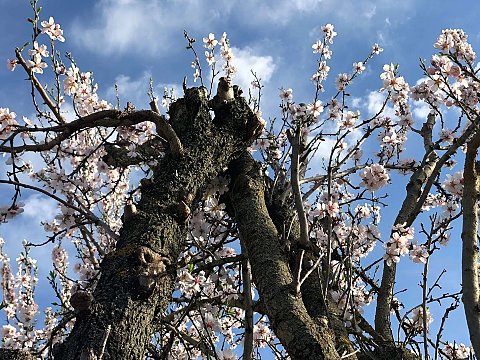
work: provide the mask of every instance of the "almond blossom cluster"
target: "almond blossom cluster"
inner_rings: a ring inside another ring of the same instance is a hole
[[[412,318],[407,318],[404,322],[405,326],[413,333],[419,333],[423,331],[424,327],[424,314],[423,307],[419,306],[414,308],[412,312]],[[427,331],[432,321],[433,323],[433,318],[428,307],[426,309],[426,315]]]
[[[381,161],[389,161],[395,157],[398,157],[404,150],[404,145],[407,139],[407,133],[411,124],[410,117],[403,117],[400,121],[396,122],[391,118],[387,116],[381,117],[373,121],[373,125],[380,130],[378,133],[377,138],[380,142],[381,150],[377,155]],[[403,159],[398,162],[401,167],[403,161],[408,163],[408,159]]]
[[[442,186],[447,192],[456,197],[457,197],[461,198],[463,191],[464,177],[463,179],[463,171],[462,171],[451,174],[447,174],[446,178],[442,184]]]
[[[50,55],[45,44],[39,45],[37,41],[33,41],[33,48],[29,52],[30,57],[31,55],[31,60],[27,60],[27,65],[30,70],[34,73],[43,74],[43,70],[49,66],[43,61],[42,57],[47,57]]]
[[[177,279],[177,289],[180,294],[179,298],[184,300],[173,310],[172,314],[181,321],[180,330],[196,339],[208,336],[215,345],[223,339],[231,347],[217,352],[220,358],[237,358],[233,350],[239,345],[240,339],[238,329],[242,327],[242,320],[245,312],[239,308],[232,306],[228,312],[217,306],[206,306],[200,311],[189,311],[187,319],[182,315],[188,307],[188,299],[198,298],[203,299],[224,299],[228,302],[238,301],[243,295],[240,278],[239,267],[235,259],[237,255],[235,249],[225,244],[225,240],[232,241],[229,236],[228,217],[224,210],[225,206],[218,201],[219,196],[228,191],[228,180],[222,177],[217,177],[207,187],[200,208],[194,212],[189,220],[189,231],[186,248],[178,261],[185,265],[179,268]],[[273,341],[274,337],[266,321],[260,319],[254,326],[254,347],[264,347]],[[201,356],[199,348],[189,348],[180,342],[175,342],[172,351],[172,359],[181,359],[189,353]],[[223,259],[225,263],[208,270],[200,270],[201,265]]]
[[[412,244],[409,253],[410,259],[416,263],[421,263],[425,264],[429,255],[427,248],[425,246],[421,245]]]
[[[45,313],[44,327],[41,329],[36,329],[39,307],[34,298],[35,290],[38,281],[37,274],[37,261],[29,256],[29,249],[25,240],[24,243],[24,251],[16,260],[17,272],[14,274],[10,265],[10,260],[3,250],[4,240],[0,237],[0,259],[2,263],[1,280],[3,295],[3,301],[4,309],[7,319],[7,324],[2,326],[2,331],[3,347],[11,349],[22,349],[26,350],[37,349],[51,338],[53,328],[56,322],[52,316],[51,309],[46,308]]]
[[[332,267],[336,278],[339,278],[338,284],[339,288],[330,290],[330,294],[334,303],[342,314],[347,327],[355,327],[356,321],[358,320],[355,314],[356,312],[363,314],[365,306],[370,304],[374,300],[373,295],[368,289],[365,283],[361,279],[357,277],[350,281],[343,270],[340,262],[333,260],[332,263]]]
[[[50,16],[48,21],[42,21],[41,24],[42,27],[41,32],[46,34],[53,40],[57,40],[64,43],[65,39],[63,36],[63,31],[60,26],[59,24],[55,23],[54,18]]]
[[[384,90],[388,91],[388,95],[394,107],[396,116],[399,118],[398,124],[402,127],[410,127],[413,123],[413,118],[408,101],[409,98],[410,88],[403,76],[398,76],[398,65],[390,64],[385,64],[383,67],[384,72],[379,76],[383,81],[383,86],[382,91]]]
[[[225,78],[229,81],[231,81],[237,69],[233,66],[232,61],[234,57],[233,52],[229,44],[229,41],[225,32],[224,32],[219,40],[216,39],[214,33],[209,33],[208,36],[203,38],[203,43],[206,50],[204,54],[208,65],[212,68],[213,75],[216,76],[215,69],[215,65],[216,61],[215,56],[215,50],[217,45],[220,44],[220,54],[223,61],[223,65],[222,66]],[[201,76],[201,69],[200,64],[197,57],[191,66],[195,69],[194,76],[194,82]]]
[[[456,58],[467,61],[468,63],[472,63],[475,59],[476,55],[471,46],[468,42],[468,37],[462,29],[444,29],[433,47],[440,49],[442,53],[454,55]]]
[[[7,222],[7,220],[12,218],[24,212],[24,204],[22,203],[18,203],[8,206],[1,206],[0,209],[0,221],[3,222]]]
[[[12,111],[11,112],[9,108],[4,108],[0,107],[0,140],[4,140],[8,138],[12,132],[19,124],[16,119],[16,113]]]
[[[265,319],[261,318],[254,326],[253,333],[254,342],[255,346],[260,348],[264,348],[274,340],[275,338],[274,334],[272,333],[265,320]]]
[[[98,86],[92,82],[93,75],[92,72],[80,72],[80,70],[73,62],[68,69],[61,67],[57,70],[60,75],[66,76],[63,82],[65,95],[72,97],[75,109],[80,116],[85,116],[98,111],[110,109],[111,105],[107,103],[107,101],[100,99],[97,93]]]
[[[367,166],[364,170],[360,172],[360,176],[362,180],[359,186],[363,186],[370,191],[376,191],[387,184],[390,178],[388,173],[386,169],[380,164],[372,164],[371,166]]]
[[[216,344],[222,341],[224,345],[223,350],[217,351],[217,355],[222,356],[227,359],[236,356],[234,350],[237,348],[238,342],[235,338],[234,330],[242,326],[240,320],[244,315],[242,310],[238,308],[231,308],[229,312],[223,311],[219,306],[210,306],[194,311],[190,311],[187,316],[182,315],[184,309],[180,307],[171,314],[174,318],[173,323],[177,323],[176,330],[181,333],[196,341],[201,342],[203,338],[208,338],[211,344]],[[193,356],[195,358],[202,356],[202,351],[197,347],[192,346],[176,338],[173,343],[169,352],[169,359],[186,359]],[[168,332],[162,339],[163,342],[167,343],[171,335]]]
[[[442,352],[442,358],[446,359],[447,360],[461,360],[470,359],[470,358],[473,353],[473,349],[467,346],[462,343],[458,344],[454,343],[448,343],[443,347]]]
[[[290,116],[293,122],[303,121],[310,125],[317,123],[319,119],[320,114],[324,111],[324,106],[321,100],[315,100],[314,102],[306,104],[301,103],[297,105],[293,100],[293,94],[292,89],[280,89],[280,93],[279,96],[282,101],[282,110]],[[304,129],[304,134],[307,135],[309,131],[306,126]]]
[[[393,227],[391,236],[389,240],[385,245],[386,252],[383,257],[389,267],[394,263],[398,263],[400,261],[400,257],[408,253],[409,253],[409,248],[410,242],[414,236],[414,227],[406,227],[405,224],[398,224]],[[420,261],[418,251],[417,249],[413,254],[413,259]]]
[[[9,304],[5,309],[8,318],[15,316],[20,322],[12,322],[3,330],[5,346],[12,348],[36,349],[38,345],[52,337],[51,332],[61,318],[60,314],[70,309],[69,301],[72,291],[79,288],[91,291],[95,288],[99,265],[103,256],[114,248],[117,233],[123,224],[120,217],[129,187],[129,169],[114,168],[103,161],[106,154],[103,144],[109,136],[126,139],[132,143],[140,144],[154,137],[154,126],[150,123],[142,123],[130,128],[118,128],[116,135],[109,134],[106,129],[94,128],[84,130],[67,139],[51,150],[40,153],[46,163],[43,169],[34,169],[17,154],[8,163],[14,167],[14,171],[24,171],[36,183],[67,200],[58,206],[58,212],[55,217],[44,221],[44,229],[51,234],[51,240],[65,239],[72,242],[77,251],[77,262],[72,266],[78,278],[71,281],[69,255],[64,247],[57,245],[52,250],[53,269],[47,279],[55,291],[62,305],[46,310],[43,330],[35,329],[38,310],[32,296],[35,286],[28,283],[38,280],[30,273],[35,272],[33,260],[25,256],[17,260],[22,281],[16,281],[4,257],[3,268],[3,280],[4,300],[8,299]],[[56,57],[52,58],[52,69],[62,82],[64,95],[71,97],[77,116],[85,116],[97,111],[109,109],[111,105],[97,96],[97,86],[93,81],[93,72],[81,72],[73,61],[68,70]],[[25,62],[34,74],[47,67],[42,63],[50,54],[38,38],[29,51],[30,59]],[[15,113],[6,108],[0,108],[0,130],[3,140],[14,133],[19,126]],[[51,17],[48,22],[42,22],[43,32],[53,40],[63,41],[63,32]],[[1,208],[2,222],[23,212],[23,204],[18,202]],[[25,126],[21,128],[20,136],[42,142],[51,140],[54,134],[49,134],[43,139],[35,139],[33,131],[30,135],[24,129],[34,125],[31,121],[24,117]],[[57,331],[52,343],[60,339],[73,325],[70,321],[64,330]],[[59,97],[58,106],[62,106],[63,97]],[[89,239],[84,238],[86,233],[90,234]]]

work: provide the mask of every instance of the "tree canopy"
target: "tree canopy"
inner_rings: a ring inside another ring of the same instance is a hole
[[[149,109],[140,109],[117,93],[115,105],[102,98],[92,71],[83,71],[71,53],[61,54],[57,44],[66,41],[61,25],[52,16],[44,16],[37,0],[32,0],[32,39],[16,50],[7,65],[18,81],[28,80],[35,117],[0,104],[0,149],[8,165],[0,181],[11,193],[0,205],[0,219],[4,224],[25,214],[24,193],[32,191],[59,204],[56,217],[42,221],[46,235],[40,239],[26,239],[21,254],[7,254],[8,238],[1,240],[3,307],[7,323],[3,326],[0,359],[243,359],[473,359],[480,350],[480,304],[478,242],[479,163],[476,156],[480,145],[479,79],[475,53],[463,29],[444,29],[433,44],[437,52],[419,64],[424,75],[413,85],[402,76],[399,64],[385,64],[379,73],[381,105],[371,116],[358,110],[350,90],[375,56],[384,50],[375,43],[362,61],[354,61],[351,71],[330,76],[331,48],[337,35],[333,24],[322,25],[319,39],[311,46],[317,62],[310,81],[315,85],[309,100],[296,99],[292,88],[279,88],[279,113],[262,115],[263,80],[254,72],[251,88],[242,90],[235,82],[235,53],[226,33],[217,38],[212,32],[198,41],[184,31],[186,50],[192,54],[193,85],[185,77],[180,94],[167,89],[160,99],[155,92],[153,78],[146,84]],[[442,291],[444,271],[431,273],[430,259],[444,259],[451,247],[462,247],[457,291]],[[471,343],[465,345],[442,336],[450,315],[463,309]],[[398,289],[398,264],[407,262],[417,276],[408,289]],[[47,267],[51,306],[42,308],[38,298],[48,291],[38,286],[39,268]],[[414,121],[411,106],[419,101],[430,109],[421,123]],[[39,246],[51,251],[51,261],[30,255]],[[394,221],[386,225],[381,220],[388,207]],[[418,287],[413,307],[410,292],[407,307],[403,296]],[[415,148],[415,157],[405,156],[407,146]],[[449,239],[461,230],[461,243]],[[440,325],[431,331],[434,318]]]

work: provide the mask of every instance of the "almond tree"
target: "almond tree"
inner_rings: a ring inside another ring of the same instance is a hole
[[[234,83],[234,56],[225,32],[218,40],[212,33],[203,39],[204,55],[212,75],[207,84],[195,40],[185,33],[187,48],[194,54],[194,78],[202,86],[189,88],[185,82],[179,98],[167,90],[162,98],[163,114],[150,84],[150,109],[138,110],[130,103],[113,106],[99,97],[92,72],[82,72],[70,54],[62,57],[57,48],[65,39],[60,25],[52,17],[42,21],[37,1],[33,0],[32,41],[17,50],[7,66],[27,74],[37,118],[20,120],[10,108],[0,107],[0,151],[8,156],[9,171],[1,182],[13,190],[12,202],[0,209],[3,223],[22,214],[22,190],[34,190],[58,202],[59,214],[43,226],[49,235],[43,245],[52,244],[53,267],[48,280],[57,299],[53,306],[42,310],[44,319],[41,325],[35,295],[37,266],[43,266],[29,255],[34,244],[26,240],[14,274],[1,238],[3,306],[8,322],[2,329],[1,359],[53,358],[58,359],[260,359],[266,350],[281,359],[468,359],[480,351],[480,326],[478,272],[477,150],[480,145],[478,101],[479,80],[474,66],[475,54],[461,29],[444,30],[434,45],[440,52],[432,56],[431,65],[421,64],[425,78],[412,88],[400,74],[398,65],[385,65],[381,74],[383,107],[369,119],[354,109],[349,100],[349,86],[382,49],[376,43],[364,59],[353,63],[352,72],[337,75],[333,97],[322,96],[330,72],[331,45],[337,34],[330,23],[322,27],[323,37],[311,46],[317,58],[312,99],[304,102],[294,100],[292,89],[280,89],[281,115],[266,122],[260,115],[262,84],[256,74],[247,98]],[[429,274],[430,256],[440,256],[457,218],[463,218],[462,278],[458,293],[438,293],[443,274]],[[422,278],[422,295],[416,306],[405,309],[394,295],[397,265],[407,253]],[[389,201],[383,188],[403,175],[410,178],[390,234],[381,236],[378,226],[381,210]],[[462,302],[464,306],[472,348],[442,339],[448,316]],[[421,127],[416,129],[410,109],[411,101],[427,102],[431,110]],[[416,159],[405,158],[403,154],[408,135],[423,146]],[[429,332],[432,303],[442,304],[438,333]],[[43,169],[34,169],[24,156],[33,153],[43,161]],[[365,318],[362,309],[376,299],[374,319]],[[71,255],[76,254],[75,277],[69,271]],[[449,126],[452,108],[459,114],[453,127]],[[327,157],[317,155],[324,143],[329,144]],[[374,248],[385,244],[381,257],[375,258]],[[448,173],[458,161],[465,170]],[[387,109],[394,109],[395,117],[386,116]],[[433,132],[436,125],[442,128],[439,136]],[[215,96],[212,88],[219,78]],[[74,114],[65,113],[70,105]]]

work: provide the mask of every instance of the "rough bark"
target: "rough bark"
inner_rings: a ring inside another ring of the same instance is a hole
[[[318,272],[314,271],[305,281],[301,288],[301,294],[302,300],[309,315],[318,324],[323,324],[327,318],[329,328],[333,331],[335,338],[335,347],[340,355],[345,354],[351,354],[348,359],[353,360],[357,359],[355,351],[349,338],[348,332],[343,321],[339,310],[328,296],[326,304],[322,296],[323,292],[322,285],[324,281]],[[298,245],[300,237],[300,226],[293,208],[280,200],[281,193],[283,193],[284,189],[269,189],[273,194],[267,194],[266,199],[267,208],[270,216],[279,234],[283,232],[285,228],[289,228],[289,239],[285,242]],[[289,261],[292,269],[295,265],[295,254],[291,252]],[[312,258],[313,263],[317,259]],[[309,254],[305,255],[308,260]],[[302,263],[308,263],[307,260]]]
[[[282,250],[277,230],[268,213],[264,198],[264,185],[260,170],[251,157],[245,156],[230,165],[232,180],[231,197],[236,219],[238,223],[241,240],[245,245],[252,269],[252,275],[273,329],[292,359],[326,359],[330,360],[341,359],[335,348],[335,338],[333,332],[325,326],[321,326],[313,320],[307,311],[300,296],[295,295],[292,285],[292,275],[289,269],[288,260],[288,254]]]
[[[480,134],[476,134],[468,144],[464,168],[464,187],[462,200],[463,212],[462,245],[462,284],[464,308],[471,342],[476,354],[480,354],[480,291],[478,277],[478,259],[479,255],[478,232],[478,207],[479,185],[479,164],[475,161],[480,143]]]
[[[219,104],[215,110],[215,120],[211,120],[205,88],[188,89],[185,96],[170,107],[170,123],[184,147],[181,155],[167,150],[165,157],[161,159],[152,179],[142,183],[142,196],[134,215],[125,220],[116,249],[105,257],[101,265],[101,275],[88,310],[78,314],[73,330],[65,342],[55,348],[55,359],[78,359],[91,353],[99,356],[104,342],[105,348],[102,360],[117,359],[143,359],[146,347],[155,331],[158,319],[166,309],[169,303],[174,283],[175,272],[168,264],[175,264],[186,236],[185,227],[186,207],[193,207],[208,183],[228,166],[229,162],[244,151],[251,141],[252,132],[259,121],[242,98]],[[151,269],[164,269],[168,270],[159,275]]]
[[[20,350],[4,349],[0,349],[0,360],[34,360],[34,356],[27,352]]]

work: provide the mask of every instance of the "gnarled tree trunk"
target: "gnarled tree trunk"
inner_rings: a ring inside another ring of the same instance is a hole
[[[165,157],[160,160],[151,180],[142,182],[142,195],[136,212],[125,220],[116,249],[105,257],[101,265],[101,276],[92,298],[82,311],[78,311],[74,328],[64,343],[56,347],[54,354],[56,359],[69,360],[102,355],[104,360],[143,359],[146,347],[157,328],[159,318],[166,309],[171,298],[176,271],[168,264],[175,264],[186,238],[185,221],[191,207],[198,202],[207,184],[227,167],[230,161],[244,151],[249,144],[258,120],[242,97],[219,105],[215,110],[215,120],[211,119],[205,89],[188,89],[185,96],[170,106],[170,122],[183,147],[182,154],[167,149]]]

